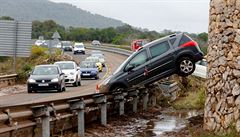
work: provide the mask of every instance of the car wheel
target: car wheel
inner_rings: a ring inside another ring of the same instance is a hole
[[[81,86],[81,80],[79,80],[78,83],[79,86]]]
[[[95,78],[96,80],[99,79],[99,76],[96,76]]]
[[[76,81],[72,84],[76,87],[78,87],[78,82],[76,77]]]
[[[28,93],[32,93],[33,91],[29,89],[28,88]]]
[[[191,58],[187,57],[183,57],[179,60],[178,67],[178,74],[181,76],[186,76],[190,75],[194,72],[195,68],[195,64],[193,60]]]
[[[62,84],[61,84],[58,89],[58,90],[56,91],[61,92],[63,91]]]
[[[116,87],[111,88],[110,92],[112,93],[117,92],[122,92],[126,90],[126,89],[120,86],[116,86]]]
[[[62,90],[62,91],[66,91],[66,87],[64,86]]]

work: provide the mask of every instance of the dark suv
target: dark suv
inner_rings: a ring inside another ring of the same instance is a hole
[[[101,92],[109,92],[107,91],[113,92],[121,89],[125,90],[130,88],[136,85],[143,85],[145,86],[176,73],[181,76],[187,76],[193,73],[195,69],[195,63],[203,58],[203,54],[199,47],[197,43],[184,33],[179,33],[181,34],[176,34],[164,37],[151,42],[145,45],[137,51],[127,58],[113,74],[113,75],[106,79],[99,87]]]

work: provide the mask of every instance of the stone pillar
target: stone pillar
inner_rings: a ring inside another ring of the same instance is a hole
[[[207,60],[208,62],[208,72],[207,89],[205,107],[204,118],[204,128],[208,130],[215,131],[220,131],[218,130],[226,131],[230,125],[236,126],[237,130],[240,131],[240,121],[239,117],[240,101],[240,40],[240,0],[211,0],[210,5],[209,32],[209,44]]]

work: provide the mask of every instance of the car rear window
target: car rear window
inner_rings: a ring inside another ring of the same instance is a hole
[[[170,46],[168,42],[166,41],[161,43],[160,43],[151,47],[150,46],[150,50],[152,57],[153,58],[154,58],[164,53],[170,49]]]
[[[185,35],[183,35],[180,41],[179,46],[180,46],[186,43],[191,41],[192,40]]]

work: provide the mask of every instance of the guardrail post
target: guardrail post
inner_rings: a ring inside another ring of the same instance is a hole
[[[118,93],[114,95],[114,98],[115,102],[119,103],[119,115],[123,115],[124,113],[124,105],[125,101],[124,98],[124,94],[122,93]]]
[[[150,95],[150,100],[151,106],[154,106],[152,107],[156,106],[157,102],[156,104],[157,100],[157,96],[156,98],[157,94],[156,91],[157,93],[157,85],[152,85],[147,89],[149,89]]]
[[[133,98],[133,112],[136,113],[137,113],[138,99],[139,99],[138,95],[139,91],[137,90],[133,90],[135,91],[130,91],[128,95]]]
[[[48,106],[42,105],[38,105],[40,106],[36,106],[32,107],[33,112],[33,116],[36,118],[41,118],[42,126],[42,137],[50,137],[50,112]]]
[[[104,95],[100,95],[98,96],[94,96],[93,99],[94,97],[94,102],[98,104],[100,104],[101,112],[101,124],[105,126],[107,125],[107,97]]]
[[[148,95],[148,90],[146,89],[145,88],[142,92],[143,98],[142,96],[143,102],[143,110],[147,110],[148,103],[149,93]]]
[[[78,136],[80,137],[84,137],[85,129],[85,123],[84,116],[85,104],[83,99],[79,100],[78,99],[76,100],[72,100],[68,101],[70,104],[70,109],[74,111],[77,111],[78,119]]]

